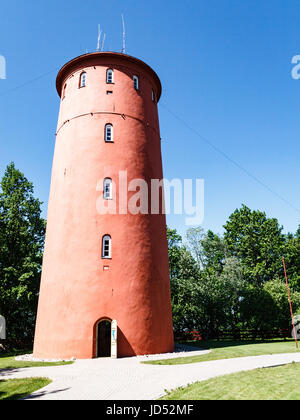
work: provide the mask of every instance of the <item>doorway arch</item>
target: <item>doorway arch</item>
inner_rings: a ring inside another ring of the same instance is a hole
[[[97,358],[106,357],[111,357],[111,332],[112,322],[110,319],[104,318],[106,319],[102,319],[97,323],[96,328],[96,356]]]

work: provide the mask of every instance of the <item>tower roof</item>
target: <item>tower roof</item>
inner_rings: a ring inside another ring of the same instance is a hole
[[[158,76],[154,70],[147,64],[141,60],[129,55],[121,53],[111,52],[95,52],[82,55],[75,58],[66,63],[60,70],[57,76],[56,83],[57,92],[61,97],[62,87],[63,83],[67,76],[76,71],[86,66],[107,65],[122,64],[123,61],[125,64],[129,62],[139,67],[151,77],[156,85],[157,91],[157,100],[158,102],[161,96],[162,88],[160,80]]]

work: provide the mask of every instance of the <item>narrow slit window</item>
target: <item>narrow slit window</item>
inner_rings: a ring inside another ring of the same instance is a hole
[[[133,76],[134,89],[135,88],[137,90],[139,90],[139,80],[138,76]]]
[[[154,89],[152,89],[152,100],[155,104],[156,101],[156,97]]]
[[[62,99],[64,99],[66,95],[66,91],[67,85],[66,83],[63,88],[62,97]]]
[[[107,124],[105,127],[105,142],[112,142],[114,141],[113,132],[113,128],[112,124]]]
[[[111,258],[111,238],[109,235],[105,235],[103,238],[102,243],[102,257],[103,259],[107,259]]]
[[[106,80],[108,84],[110,84],[114,83],[114,71],[112,69],[108,69],[107,72],[107,78]]]
[[[81,88],[86,87],[86,80],[87,76],[85,72],[83,72],[82,74],[81,72],[79,86]]]
[[[112,179],[108,178],[107,177],[104,181],[104,199],[107,200],[111,200],[112,198]]]

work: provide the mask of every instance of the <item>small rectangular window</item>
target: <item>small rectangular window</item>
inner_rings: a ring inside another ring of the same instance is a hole
[[[102,258],[111,258],[111,237],[107,235],[104,238],[103,236],[102,251]]]
[[[106,82],[109,84],[112,84],[114,81],[114,71],[112,69],[108,69],[107,72]]]
[[[112,180],[110,178],[106,178],[104,181],[104,199],[112,199]]]
[[[113,128],[112,124],[107,124],[105,127],[105,142],[112,142],[114,141]]]
[[[139,80],[138,76],[134,76],[133,79],[134,84],[134,88],[137,90],[139,90]]]

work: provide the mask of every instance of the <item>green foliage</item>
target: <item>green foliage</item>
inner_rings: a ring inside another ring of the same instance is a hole
[[[199,267],[203,267],[205,263],[204,258],[202,243],[203,240],[205,235],[204,230],[200,227],[196,227],[198,228],[192,228],[188,229],[186,233],[187,241],[187,246],[191,253],[195,259]]]
[[[264,285],[264,289],[271,297],[274,305],[273,320],[273,325],[279,328],[291,328],[291,317],[289,305],[286,285],[283,281],[278,278],[275,278]],[[292,307],[296,309],[296,312],[300,307],[300,292],[292,290],[290,292]]]
[[[202,251],[203,255],[203,266],[213,268],[217,273],[221,273],[223,269],[227,255],[227,251],[226,244],[223,238],[209,230],[204,236],[201,242]]]
[[[200,271],[195,261],[190,253],[186,248],[182,246],[182,238],[173,230],[168,229],[167,233],[169,248],[170,271],[172,299],[173,317],[174,328],[176,332],[182,332],[185,328],[192,329],[197,323],[202,314],[198,312],[202,308],[197,304],[200,298],[199,293],[198,280]]]
[[[21,379],[0,380],[0,400],[19,400],[40,389],[45,387],[52,382],[50,379],[44,378],[23,378]]]
[[[245,327],[257,332],[271,330],[275,327],[277,323],[276,316],[274,313],[276,306],[273,301],[272,297],[264,288],[260,288],[255,285],[251,284],[246,289],[243,294],[241,305],[241,318],[242,322]],[[254,334],[254,338],[256,338]]]
[[[264,212],[251,210],[244,205],[239,209],[235,210],[226,223],[224,237],[209,231],[205,233],[201,227],[189,228],[186,235],[187,245],[182,245],[182,239],[175,230],[168,231],[173,311],[175,331],[198,329],[202,335],[210,337],[217,336],[220,331],[241,331],[245,329],[253,330],[255,335],[263,336],[263,332],[291,328],[289,305],[281,257],[285,257],[290,285],[293,309],[295,313],[300,313],[300,226],[296,234],[284,235],[277,219],[267,217]]]
[[[279,226],[277,219],[271,219],[267,218],[265,213],[260,211],[252,211],[247,207],[244,204],[241,209],[237,209],[230,217],[224,227],[225,231],[224,237],[227,247],[229,255],[239,258],[243,263],[244,269],[244,273],[249,282],[255,283],[260,286],[269,280],[273,279],[277,274],[282,272],[282,257],[284,253],[284,249],[285,241],[282,232],[282,227]]]
[[[227,285],[223,278],[216,273],[215,273],[213,269],[207,269],[201,273],[200,284],[203,298],[201,302],[203,315],[201,322],[199,325],[203,335],[208,336],[215,336],[217,333],[221,325],[226,326],[227,322],[227,315],[230,310],[230,302],[228,302],[228,292]]]
[[[8,338],[15,338],[20,339],[33,337],[40,280],[42,258],[45,230],[45,222],[41,217],[41,202],[33,196],[33,186],[15,166],[12,162],[7,168],[1,182],[0,201],[0,313],[6,318]]]
[[[287,273],[291,287],[295,288],[296,290],[300,290],[300,226],[295,235],[289,234],[286,236],[285,253],[284,253],[286,265]]]
[[[169,255],[169,259],[170,273],[171,279],[177,276],[180,265],[179,263],[180,257],[180,252],[182,243],[182,239],[180,235],[177,234],[176,230],[172,230],[168,228],[167,229],[168,251]]]

